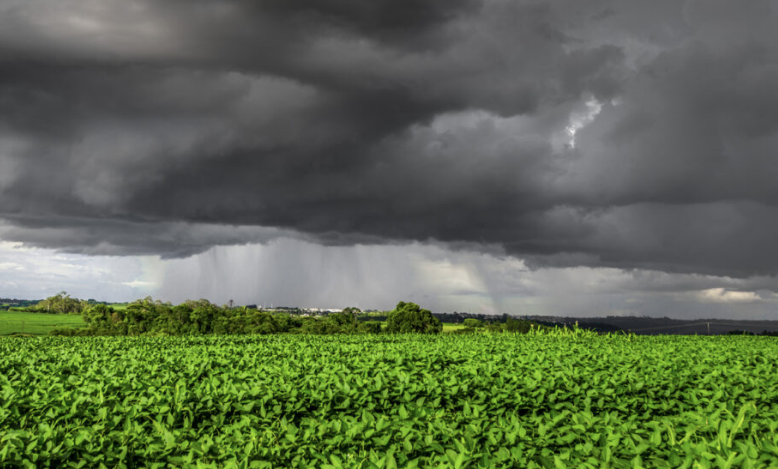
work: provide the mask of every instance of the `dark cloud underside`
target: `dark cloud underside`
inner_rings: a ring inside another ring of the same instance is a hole
[[[459,246],[502,250],[528,259],[531,265],[596,265],[743,276],[776,273],[778,138],[778,21],[776,2],[589,0],[574,2],[498,0],[358,1],[105,1],[99,5],[72,1],[0,0],[0,217],[7,221],[2,238],[84,253],[187,256],[215,245],[254,243],[285,235],[330,244],[373,243],[437,240]]]

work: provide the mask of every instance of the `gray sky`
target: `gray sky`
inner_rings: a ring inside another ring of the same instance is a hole
[[[340,307],[358,302],[363,307],[388,308],[400,300],[415,300],[433,309],[530,314],[644,314],[680,317],[772,317],[778,289],[778,184],[778,1],[579,0],[575,2],[508,0],[272,0],[100,1],[0,0],[0,296],[38,297],[65,289],[79,296],[121,301],[149,294],[174,301],[203,296],[218,301]]]

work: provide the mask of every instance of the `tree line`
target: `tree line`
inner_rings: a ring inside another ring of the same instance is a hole
[[[290,314],[286,312],[265,311],[243,307],[232,308],[216,305],[206,300],[188,301],[175,306],[148,298],[131,302],[126,308],[117,308],[104,304],[87,305],[80,314],[87,325],[83,328],[59,328],[52,331],[53,335],[77,335],[81,336],[106,335],[136,336],[141,335],[162,335],[283,334],[357,334],[408,333],[437,334],[442,332],[442,322],[429,311],[411,302],[399,302],[394,310],[387,313],[385,322],[358,320],[361,310],[351,307],[324,317],[314,317]],[[529,322],[516,320],[496,325],[485,325],[474,319],[458,333],[474,332],[488,328],[493,332],[526,332],[530,329]]]
[[[242,307],[236,308],[220,307],[206,300],[188,301],[175,306],[148,298],[130,303],[126,308],[119,309],[103,304],[96,304],[84,308],[81,314],[86,324],[85,328],[60,328],[53,331],[54,335],[193,335],[220,334],[267,334],[290,333],[319,334],[365,334],[413,332],[430,334],[442,332],[442,325],[430,312],[413,303],[400,302],[394,310],[389,313],[389,319],[384,326],[378,321],[361,322],[356,319],[360,312],[357,308],[346,308],[341,312],[321,318],[295,315],[284,312],[270,312]]]
[[[39,313],[58,314],[80,314],[90,306],[99,303],[93,300],[83,300],[72,297],[64,291],[43,300],[28,300],[6,299],[0,299],[0,310],[6,310],[23,311]]]

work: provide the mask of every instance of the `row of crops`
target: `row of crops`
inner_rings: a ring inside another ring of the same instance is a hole
[[[148,338],[108,337],[18,339],[0,337],[0,467],[116,467],[357,468],[432,467],[471,468],[691,468],[778,467],[778,341],[767,337],[691,337],[446,335],[438,336],[274,336]]]

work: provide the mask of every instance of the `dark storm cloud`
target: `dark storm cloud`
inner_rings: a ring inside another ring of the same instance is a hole
[[[101,220],[51,217],[44,220],[39,218],[12,218],[12,225],[0,226],[1,239],[23,240],[27,246],[44,248],[65,246],[68,252],[91,255],[161,255],[168,258],[186,257],[201,253],[214,246],[254,244],[266,243],[281,238],[305,240],[305,235],[274,228],[218,225],[208,225],[174,222],[147,223],[123,220]]]
[[[1,234],[4,239],[86,253],[117,254],[158,253],[166,257],[187,256],[215,245],[255,243],[286,235],[336,244],[438,240],[456,246],[477,246],[527,258],[531,265],[595,265],[741,276],[778,273],[775,252],[778,151],[778,38],[775,2],[586,0],[576,3],[501,0],[355,1],[108,1],[100,3],[0,0],[0,216],[13,226]]]

